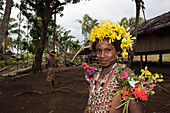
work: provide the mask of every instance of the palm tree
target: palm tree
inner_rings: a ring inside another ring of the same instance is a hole
[[[15,31],[17,30],[13,30],[17,27],[18,24],[14,18],[10,18],[9,21],[8,28],[6,32],[5,36],[3,40],[3,45],[2,43],[3,47],[3,51],[6,52],[6,50],[12,48],[13,50],[13,41],[12,37],[11,37],[8,35],[15,34]]]
[[[138,28],[139,19],[140,13],[140,7],[141,9],[141,6],[144,13],[144,9],[145,9],[143,0],[135,0],[135,4],[136,2],[136,15],[135,28],[134,35],[136,38],[136,40],[134,42],[133,49],[130,54],[130,59],[128,61],[127,66],[130,67],[131,63],[133,60],[134,55],[135,51],[135,46],[137,42],[137,38]],[[131,0],[133,1],[134,1],[134,0]]]
[[[72,47],[73,47],[72,50],[73,48],[73,53],[74,53],[79,50],[81,46],[80,46],[79,42],[80,44],[79,40],[77,40],[73,42]]]
[[[99,27],[99,23],[97,19],[92,19],[90,25],[89,23],[90,29],[90,33],[91,31],[91,29],[95,27],[95,26]]]
[[[89,25],[92,19],[88,14],[86,14],[84,15],[82,20],[78,19],[77,22],[79,22],[81,24],[82,32],[83,36],[84,34],[85,40],[87,40],[87,36],[88,36],[91,30],[90,25]]]
[[[71,63],[73,61],[78,54],[84,47],[85,45],[89,43],[87,36],[90,36],[91,32],[92,31],[90,30],[96,26],[98,27],[99,24],[97,19],[93,19],[87,14],[86,13],[83,17],[83,20],[78,19],[77,21],[81,24],[83,25],[81,25],[82,27],[82,33],[85,37],[84,44],[83,45],[75,55],[72,60]]]
[[[67,60],[66,57],[66,53],[68,49],[71,44],[72,40],[71,42],[71,39],[76,37],[73,36],[68,34],[72,31],[70,30],[66,30],[68,31],[59,32],[61,33],[57,35],[60,36],[58,38],[58,42],[60,46],[60,53],[61,57],[64,51],[64,56],[65,62]]]
[[[12,7],[13,1],[14,0],[6,0],[6,3],[5,12],[3,16],[3,18],[1,22],[0,29],[0,48],[2,47],[2,43],[4,36],[5,38],[6,30],[8,29],[8,25],[10,17]],[[2,0],[1,3],[3,2]],[[2,6],[1,4],[0,6]]]
[[[58,57],[59,54],[59,52],[60,48],[59,50],[60,45],[59,47],[60,43],[60,41],[59,43],[61,36],[61,34],[64,33],[64,29],[65,31],[64,27],[61,27],[61,25],[56,25],[56,30],[55,34],[56,40],[55,38],[56,42],[56,47],[57,51],[56,49],[57,55]]]
[[[120,20],[119,24],[124,26],[125,27],[129,27],[133,25],[135,25],[135,19],[136,21],[135,17],[130,17],[128,20],[127,17],[123,17],[125,18],[121,19],[121,22]],[[143,18],[141,17],[139,17],[139,22],[142,22],[143,20]]]
[[[5,38],[3,40],[3,45],[2,43],[3,47],[4,55],[5,61],[5,65],[7,65],[6,52],[8,50],[11,48],[13,48],[13,41],[11,37],[6,37],[5,35]]]
[[[7,65],[6,58],[6,52],[8,49],[9,51],[11,47],[12,50],[15,45],[14,41],[13,41],[12,37],[9,37],[13,34],[18,34],[19,33],[19,29],[15,29],[18,27],[18,22],[17,24],[16,19],[12,18],[10,18],[9,21],[8,28],[6,32],[5,36],[3,40],[3,45],[2,43],[3,47],[3,51],[5,52],[5,61]],[[22,30],[20,30],[21,34],[22,34],[26,33]]]

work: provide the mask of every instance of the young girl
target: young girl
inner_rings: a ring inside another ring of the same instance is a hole
[[[127,50],[132,48],[133,41],[130,37],[129,33],[127,33],[125,28],[122,27],[110,22],[111,21],[104,22],[106,21],[101,21],[100,28],[95,27],[91,32],[91,35],[89,39],[91,42],[93,50],[96,52],[98,60],[101,65],[101,68],[97,74],[96,72],[93,78],[90,82],[90,87],[91,87],[88,101],[88,105],[85,111],[85,113],[122,113],[123,109],[122,110],[123,107],[117,109],[118,106],[122,104],[121,101],[121,95],[116,95],[116,92],[122,90],[122,88],[117,79],[116,75],[120,70],[117,69],[121,67],[121,71],[127,73],[125,72],[131,73],[132,71],[128,68],[125,67],[125,65],[117,63],[117,56],[121,54],[123,56],[127,55]],[[140,105],[140,103],[135,101],[130,101],[129,106],[129,113],[142,113]]]
[[[47,80],[49,83],[51,91],[52,93],[54,90],[54,85],[56,74],[55,76],[56,72],[56,69],[58,61],[54,56],[56,56],[56,52],[54,50],[50,50],[49,55],[50,53],[50,56],[48,60],[48,67]]]

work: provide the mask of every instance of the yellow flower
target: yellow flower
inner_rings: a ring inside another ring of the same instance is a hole
[[[128,52],[123,52],[122,55],[122,57],[128,56]]]
[[[145,66],[145,70],[143,69],[141,69],[141,73],[142,72],[140,76],[146,75],[145,76],[145,77],[149,75],[152,75],[152,73],[147,70],[147,66]]]
[[[158,74],[157,73],[155,74],[151,77],[156,78],[154,79],[160,78]]]
[[[121,36],[118,36],[116,37],[118,41],[119,40],[121,39]]]
[[[133,41],[135,38],[133,37],[132,39],[129,31],[130,28],[125,29],[123,26],[118,26],[118,20],[115,24],[114,22],[112,23],[109,19],[106,23],[106,21],[100,21],[100,26],[99,28],[95,26],[91,31],[91,35],[90,35],[89,39],[91,43],[91,46],[96,40],[97,39],[98,39],[100,43],[101,41],[102,43],[103,39],[108,38],[109,40],[109,44],[115,41],[116,40],[122,40],[120,45],[122,50],[122,57],[126,56],[127,54],[128,56],[128,52],[127,52],[130,48],[132,51],[132,47]]]
[[[128,32],[130,29],[130,27],[128,27],[127,30]]]
[[[162,82],[164,80],[162,79],[158,79],[157,78],[158,82]]]

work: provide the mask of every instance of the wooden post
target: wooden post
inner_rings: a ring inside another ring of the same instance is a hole
[[[142,69],[143,65],[143,57],[141,53],[140,58],[140,66]]]
[[[162,64],[162,53],[160,53],[159,56],[159,63]]]
[[[145,62],[147,62],[147,54],[145,54]]]

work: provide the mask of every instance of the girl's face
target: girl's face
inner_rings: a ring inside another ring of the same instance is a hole
[[[108,39],[104,39],[103,42],[98,42],[96,45],[96,51],[98,59],[102,67],[108,67],[115,63],[116,61],[116,55],[117,55],[120,53],[115,51],[115,47],[111,44],[109,44]]]

